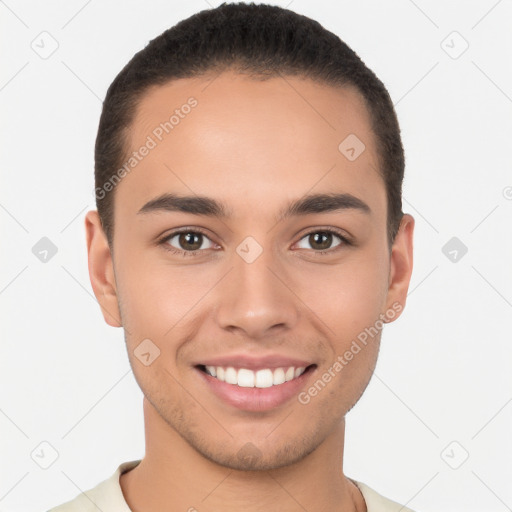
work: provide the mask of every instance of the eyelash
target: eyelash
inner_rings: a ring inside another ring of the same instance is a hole
[[[197,256],[206,249],[201,250],[187,251],[177,249],[167,243],[170,240],[177,235],[184,233],[202,234],[204,236],[209,239],[208,235],[202,230],[198,228],[191,229],[183,229],[172,232],[161,239],[157,242],[160,245],[166,250],[176,255],[184,257]],[[350,246],[354,244],[345,236],[338,231],[331,228],[328,229],[318,228],[304,234],[299,240],[300,241],[313,234],[320,233],[328,233],[337,236],[342,242],[333,248],[322,250],[312,250],[315,254],[322,255],[330,253],[334,253],[343,248],[343,246]]]

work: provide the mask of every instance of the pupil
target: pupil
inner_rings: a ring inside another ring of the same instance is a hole
[[[201,241],[202,235],[199,233],[181,233],[179,239],[180,245],[185,248],[189,250],[199,249],[201,245],[202,239]],[[194,244],[194,239],[196,240]],[[187,247],[188,244],[188,249]]]
[[[316,247],[321,250],[329,248],[331,244],[332,234],[327,232],[319,232],[311,235],[310,238],[312,238],[313,242],[311,243],[311,239],[310,242],[313,246],[313,248],[315,244],[320,245],[320,247]],[[324,242],[318,240],[322,238],[323,237],[327,239],[323,241]]]

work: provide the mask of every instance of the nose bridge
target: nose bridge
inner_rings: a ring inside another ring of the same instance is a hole
[[[232,255],[231,268],[227,281],[219,291],[217,313],[217,322],[221,328],[232,330],[242,330],[247,337],[256,338],[265,336],[271,328],[291,328],[296,322],[299,315],[297,302],[294,295],[285,284],[287,280],[283,268],[271,248],[263,248],[253,237],[248,237],[241,242]]]

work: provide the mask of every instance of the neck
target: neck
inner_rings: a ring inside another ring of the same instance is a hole
[[[197,451],[163,420],[149,402],[144,398],[146,453],[139,465],[121,476],[120,483],[126,501],[132,511],[161,512],[213,510],[254,512],[271,509],[286,512],[301,510],[326,510],[352,512],[366,512],[365,502],[357,487],[343,475],[343,455],[345,423],[343,419],[334,431],[312,452],[296,463],[287,466],[264,471],[241,471],[222,466],[206,458]]]

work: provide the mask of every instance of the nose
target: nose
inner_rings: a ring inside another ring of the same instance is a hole
[[[250,263],[234,252],[232,260],[233,265],[232,269],[216,290],[217,296],[216,320],[220,328],[232,332],[238,331],[242,336],[254,339],[259,339],[292,329],[298,321],[300,310],[300,301],[293,292],[283,265],[279,265],[277,259],[272,257],[272,250],[263,250],[259,257]]]

